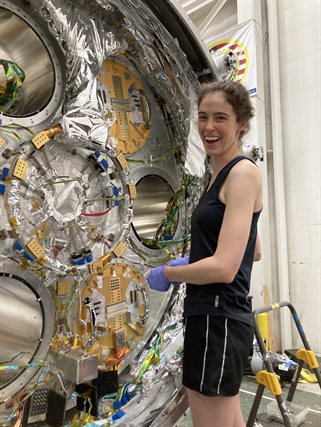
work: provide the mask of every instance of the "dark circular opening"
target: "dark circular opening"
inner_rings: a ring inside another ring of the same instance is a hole
[[[42,337],[43,327],[43,312],[38,297],[30,288],[27,284],[18,279],[8,275],[0,275],[0,341],[1,345],[0,354],[0,365],[4,365],[5,369],[0,371],[0,389],[4,388],[17,377],[21,374],[24,368],[16,368],[20,365],[28,364],[34,357]]]
[[[0,8],[0,109],[6,116],[23,117],[30,116],[44,109],[51,99],[54,90],[55,80],[55,74],[53,64],[49,54],[43,42],[29,24],[17,15],[6,9]]]
[[[139,180],[136,185],[137,193],[137,197],[135,200],[133,212],[133,229],[139,240],[143,242],[146,246],[156,249],[158,248],[145,242],[147,240],[153,240],[159,227],[166,218],[166,208],[170,199],[173,195],[173,191],[168,182],[161,177],[156,175],[147,175]]]

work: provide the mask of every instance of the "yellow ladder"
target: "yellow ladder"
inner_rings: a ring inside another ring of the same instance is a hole
[[[257,309],[253,311],[255,334],[262,356],[263,361],[266,369],[258,372],[256,375],[256,380],[258,384],[258,388],[252,406],[246,426],[253,427],[265,387],[275,396],[279,408],[286,427],[292,427],[289,412],[286,405],[286,402],[292,402],[293,398],[304,362],[306,363],[315,374],[321,389],[321,376],[317,359],[314,353],[311,349],[304,332],[303,328],[296,311],[290,302],[281,302]],[[273,369],[273,367],[268,355],[258,324],[257,315],[281,308],[288,307],[291,313],[304,346],[304,348],[298,350],[295,355],[299,361],[297,369],[292,379],[289,391],[286,400],[284,401],[279,380]]]

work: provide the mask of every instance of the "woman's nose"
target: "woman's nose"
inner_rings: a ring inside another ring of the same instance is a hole
[[[209,129],[215,129],[215,121],[211,119],[208,119],[208,120],[206,124],[206,128]]]

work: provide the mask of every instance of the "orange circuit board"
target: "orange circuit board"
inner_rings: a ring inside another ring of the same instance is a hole
[[[150,132],[150,117],[149,106],[145,96],[145,92],[142,84],[136,75],[124,64],[110,60],[103,62],[103,69],[99,76],[99,80],[107,90],[108,95],[102,98],[106,103],[107,110],[106,119],[111,124],[109,137],[110,143],[125,154],[137,152],[146,142]]]
[[[127,354],[137,346],[143,334],[145,322],[147,315],[147,300],[146,291],[147,287],[145,279],[138,271],[135,266],[121,260],[106,264],[103,269],[102,274],[90,274],[81,293],[81,300],[80,319],[75,318],[76,329],[87,348],[91,346],[90,352],[98,354],[100,364],[107,369],[116,369]]]

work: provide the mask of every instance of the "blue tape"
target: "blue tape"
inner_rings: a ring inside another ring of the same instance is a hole
[[[114,421],[119,419],[125,415],[125,414],[122,410],[118,410],[115,414],[112,415],[112,418]]]
[[[3,168],[2,172],[1,179],[4,180],[6,179],[9,173],[9,168],[5,167],[6,168]]]
[[[104,169],[108,169],[108,163],[104,158],[100,163]]]
[[[23,249],[23,247],[19,241],[16,241],[14,245],[14,248],[19,251],[22,251]]]
[[[23,254],[26,259],[28,259],[28,260],[33,262],[34,260],[34,259],[29,253],[25,251],[24,254]]]
[[[88,255],[86,257],[86,262],[88,263],[92,263],[93,262],[93,258],[92,254]]]

